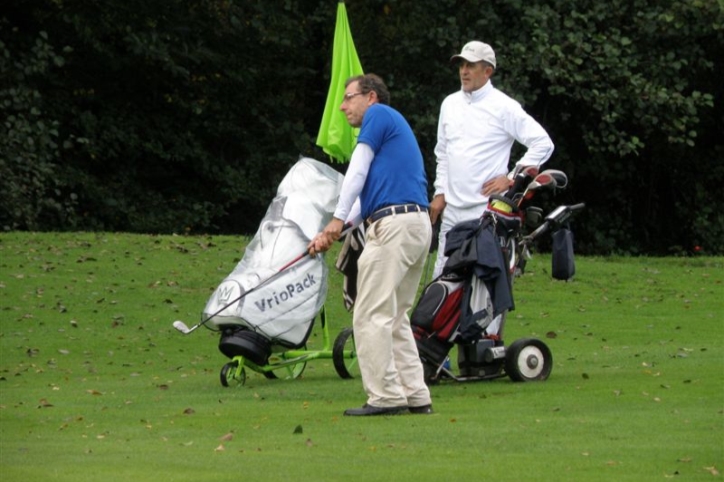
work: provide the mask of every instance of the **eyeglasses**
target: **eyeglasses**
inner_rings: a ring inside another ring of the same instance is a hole
[[[364,95],[364,93],[360,92],[355,92],[357,93],[353,93],[345,94],[343,97],[343,101],[349,101],[353,98],[358,95]]]

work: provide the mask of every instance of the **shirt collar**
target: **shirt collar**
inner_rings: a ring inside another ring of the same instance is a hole
[[[462,91],[465,98],[469,103],[477,102],[485,98],[493,89],[492,81],[488,80],[485,85],[478,89],[470,93]]]

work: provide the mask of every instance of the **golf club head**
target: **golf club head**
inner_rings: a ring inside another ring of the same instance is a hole
[[[537,166],[527,166],[521,170],[521,171],[532,178],[539,174],[539,170]]]
[[[190,330],[187,325],[183,322],[179,320],[177,320],[173,322],[173,327],[179,331],[184,334],[189,334]]]
[[[521,207],[524,202],[531,199],[536,191],[543,188],[556,188],[556,179],[545,171],[535,176],[535,177],[528,185],[518,202],[518,206]]]
[[[537,175],[539,170],[537,166],[516,166],[512,173],[509,177],[515,178],[520,174],[524,174],[529,176],[532,178]]]
[[[546,171],[544,171],[535,176],[535,177],[528,186],[528,190],[534,190],[544,188],[555,188],[557,185],[557,181],[555,177]]]
[[[526,194],[530,194],[532,197],[532,192],[544,188],[556,188],[556,179],[551,175],[543,172],[540,173],[531,181],[526,189]]]
[[[513,171],[514,175],[512,184],[504,196],[512,200],[517,203],[517,202],[521,197],[524,190],[530,182],[538,173],[538,168],[535,166],[526,166],[522,168],[517,168]]]
[[[553,187],[561,188],[565,188],[568,184],[568,180],[567,176],[563,171],[551,169],[549,169],[542,172],[541,174],[547,174],[552,177],[553,177],[557,184]]]

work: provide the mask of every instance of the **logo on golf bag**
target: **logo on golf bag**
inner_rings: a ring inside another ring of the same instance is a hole
[[[273,291],[270,296],[254,302],[255,305],[260,312],[264,312],[268,309],[271,309],[293,299],[295,295],[298,295],[317,284],[313,274],[308,273],[305,278],[300,282],[287,284],[282,292]]]
[[[217,293],[217,299],[220,304],[227,304],[234,294],[236,290],[236,284],[223,284],[218,288]]]

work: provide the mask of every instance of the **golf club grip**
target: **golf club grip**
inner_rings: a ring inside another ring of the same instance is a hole
[[[505,197],[512,199],[515,194],[522,191],[522,190],[528,183],[531,179],[530,175],[524,172],[519,172],[516,176],[512,185],[506,193]]]
[[[284,270],[293,265],[299,261],[309,253],[305,249],[305,251],[292,260],[288,263],[279,269],[277,272],[278,273]]]

